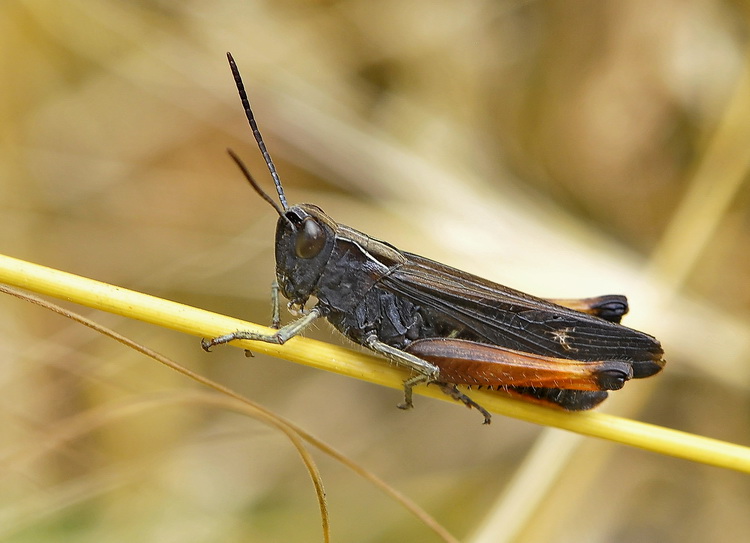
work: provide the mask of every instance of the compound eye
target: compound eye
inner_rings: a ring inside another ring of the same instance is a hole
[[[295,243],[295,250],[296,254],[299,258],[308,259],[312,258],[318,255],[324,247],[326,235],[322,227],[311,217],[307,217],[303,221],[297,231]]]

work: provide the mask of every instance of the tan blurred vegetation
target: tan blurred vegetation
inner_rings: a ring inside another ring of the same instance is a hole
[[[234,147],[269,188],[270,183],[241,111],[223,53],[232,51],[243,73],[258,119],[292,202],[315,201],[335,218],[391,243],[539,295],[569,297],[624,292],[632,301],[626,323],[662,338],[669,363],[661,376],[626,386],[603,409],[671,427],[745,444],[750,443],[750,219],[747,181],[750,147],[749,11],[744,2],[494,2],[488,1],[154,2],[12,1],[0,3],[0,250],[5,254],[262,323],[270,321],[268,292],[273,273],[273,211],[248,188],[224,151]],[[0,536],[3,541],[316,541],[321,537],[310,480],[285,439],[251,420],[198,404],[172,405],[118,418],[72,441],[57,444],[55,432],[91,411],[176,396],[197,386],[91,331],[11,298],[0,306],[2,361],[0,369]],[[396,392],[225,348],[206,356],[195,339],[99,313],[90,316],[285,415],[365,465],[423,505],[460,539],[468,541],[740,541],[750,532],[750,485],[746,476],[544,430],[498,416],[488,429],[474,412],[419,397],[414,412],[399,412]],[[398,506],[344,469],[321,457],[336,542],[435,541],[434,536]],[[489,540],[474,531],[491,516],[505,520]],[[312,335],[338,341],[327,327]]]

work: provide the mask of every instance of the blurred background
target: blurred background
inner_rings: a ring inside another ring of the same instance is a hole
[[[537,295],[560,298],[626,293],[632,304],[624,323],[661,338],[669,365],[659,377],[627,384],[601,410],[720,439],[750,445],[750,189],[750,91],[748,43],[750,6],[747,2],[485,1],[139,1],[11,0],[0,3],[0,252],[22,259],[264,324],[269,322],[275,214],[247,185],[224,151],[234,148],[270,191],[272,185],[243,115],[224,55],[231,50],[244,76],[259,124],[292,202],[315,202],[336,219],[395,245]],[[97,333],[14,298],[0,303],[0,540],[15,541],[319,541],[319,515],[310,481],[296,453],[282,436],[256,421],[181,398],[200,386]],[[250,397],[332,444],[418,502],[462,541],[739,541],[750,532],[750,483],[746,476],[542,428],[498,416],[485,428],[476,412],[417,396],[413,412],[399,412],[400,393],[259,355],[249,360],[230,347],[204,354],[196,338],[76,307],[90,317]],[[403,509],[345,468],[317,453],[329,500],[334,540],[368,542],[439,540]],[[59,432],[97,412],[105,424],[64,441]],[[324,324],[309,335],[340,342]]]

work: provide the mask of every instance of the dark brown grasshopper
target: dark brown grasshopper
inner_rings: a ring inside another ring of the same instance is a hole
[[[248,121],[273,178],[279,198],[280,206],[258,186],[241,160],[230,150],[230,154],[258,194],[273,206],[278,214],[275,247],[277,278],[273,288],[274,327],[279,329],[278,290],[289,300],[289,307],[299,309],[304,316],[268,336],[239,330],[201,343],[205,349],[240,338],[282,344],[320,318],[326,318],[333,326],[350,339],[410,370],[414,375],[404,382],[405,400],[400,408],[412,408],[412,388],[419,384],[435,384],[452,397],[480,411],[489,424],[490,414],[455,387],[460,384],[498,390],[527,400],[574,411],[590,409],[606,399],[608,390],[620,390],[629,379],[649,377],[659,372],[665,364],[660,343],[651,336],[618,324],[629,308],[625,296],[613,295],[577,300],[550,300],[537,298],[397,248],[335,221],[313,204],[288,205],[276,169],[259,132],[237,67],[230,53],[229,62]],[[312,295],[319,301],[308,311],[304,306]]]

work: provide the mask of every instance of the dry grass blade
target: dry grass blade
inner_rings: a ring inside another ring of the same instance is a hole
[[[220,396],[193,392],[176,394],[166,398],[162,396],[150,399],[142,398],[119,406],[102,408],[96,411],[86,413],[49,432],[45,448],[32,451],[20,451],[6,455],[0,462],[7,464],[19,459],[29,462],[57,447],[62,443],[76,438],[101,426],[112,422],[113,418],[135,415],[173,403],[191,403],[214,406],[236,411],[260,420],[284,433],[300,455],[313,483],[320,510],[324,541],[330,541],[330,520],[322,478],[314,461],[304,445],[303,440],[330,456],[376,486],[399,503],[435,533],[442,540],[448,543],[458,543],[456,539],[431,516],[415,503],[369,471],[346,456],[291,422],[224,386],[190,370],[167,357],[85,317],[39,298],[0,285],[0,291],[38,305],[95,330],[137,351],[199,383],[220,393]],[[6,526],[7,530],[13,531],[13,526]]]

